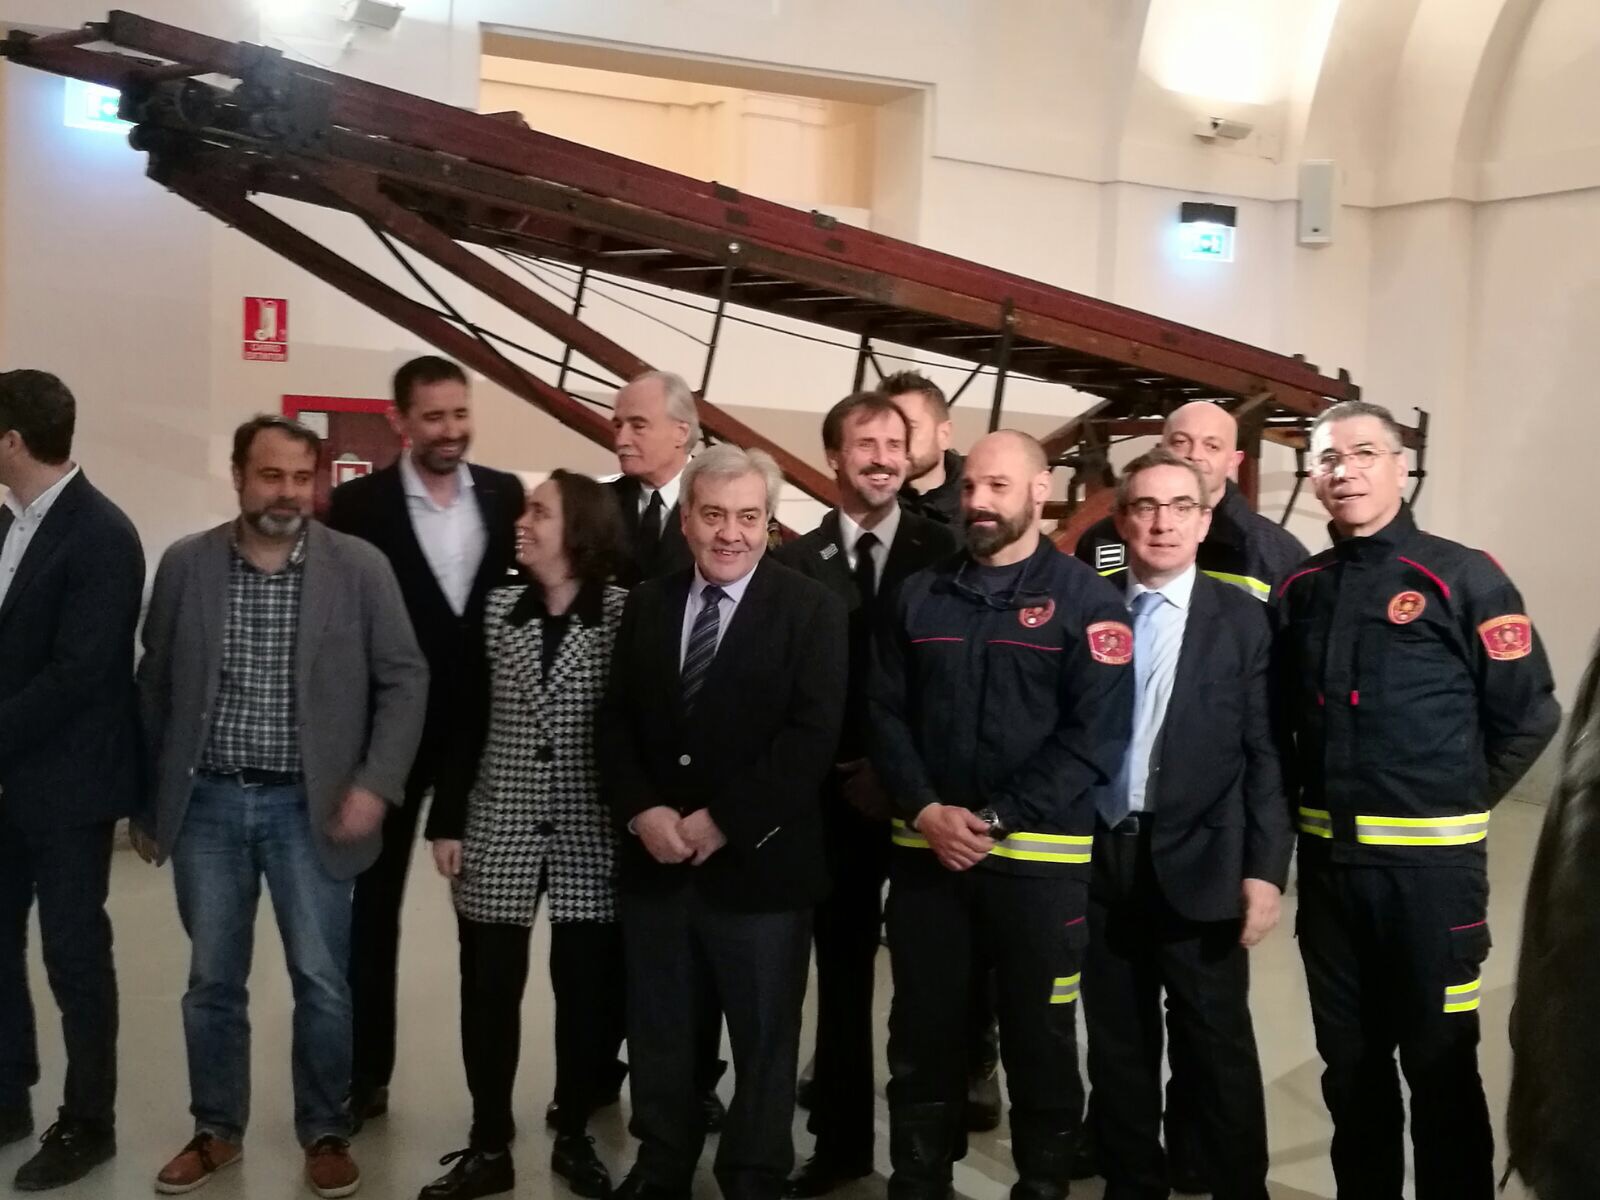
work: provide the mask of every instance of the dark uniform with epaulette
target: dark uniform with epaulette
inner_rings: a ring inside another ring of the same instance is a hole
[[[1308,557],[1306,549],[1298,539],[1274,522],[1251,509],[1241,489],[1233,482],[1228,480],[1222,500],[1213,509],[1210,529],[1198,548],[1197,565],[1201,571],[1222,582],[1232,584],[1264,601],[1269,600],[1275,587]],[[1104,575],[1127,567],[1127,547],[1109,516],[1091,526],[1078,540],[1075,557]]]
[[[1308,561],[1280,587],[1276,601],[1282,702],[1295,745],[1287,765],[1301,833],[1298,931],[1324,1069],[1323,1091],[1335,1128],[1331,1154],[1341,1200],[1399,1200],[1403,1179],[1405,1114],[1394,1060],[1397,1049],[1410,1091],[1417,1200],[1488,1200],[1493,1194],[1493,1138],[1477,1061],[1481,968],[1490,947],[1486,842],[1492,809],[1537,759],[1560,723],[1549,664],[1516,588],[1490,556],[1419,530],[1405,505],[1388,527],[1370,536],[1344,539]]]
[[[1073,1022],[1086,929],[1087,875],[1096,816],[1091,791],[1115,777],[1128,743],[1133,699],[1132,642],[1126,611],[1112,586],[1044,540],[1029,558],[1009,569],[984,567],[964,553],[908,578],[876,643],[869,697],[872,759],[896,808],[888,926],[895,990],[890,1020],[891,1197],[945,1200],[953,1161],[964,1154],[968,981],[974,946],[981,945],[995,964],[1014,1153],[1021,1186],[1042,1200],[1064,1195],[1082,1105]],[[946,870],[914,827],[917,814],[932,802],[965,807],[997,823],[998,842],[985,860],[967,872]]]

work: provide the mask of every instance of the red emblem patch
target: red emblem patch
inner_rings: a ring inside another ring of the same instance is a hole
[[[1130,662],[1133,656],[1133,637],[1131,629],[1123,623],[1112,621],[1092,623],[1087,630],[1088,642],[1092,657],[1097,661],[1109,665],[1124,665]]]
[[[1531,653],[1533,646],[1533,633],[1530,619],[1524,614],[1510,614],[1485,621],[1478,628],[1478,632],[1491,659],[1498,661],[1508,661],[1520,659]]]
[[[1019,621],[1025,627],[1031,629],[1039,628],[1049,622],[1054,614],[1056,607],[1053,600],[1047,600],[1044,605],[1025,608],[1019,611]]]
[[[1426,605],[1426,598],[1418,591],[1404,591],[1394,596],[1389,603],[1387,613],[1389,622],[1399,625],[1408,624],[1421,615]]]

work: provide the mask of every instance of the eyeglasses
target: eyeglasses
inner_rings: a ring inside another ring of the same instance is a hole
[[[1170,509],[1173,517],[1180,521],[1189,519],[1208,506],[1187,497],[1168,502],[1159,502],[1146,498],[1138,499],[1128,503],[1126,511],[1134,518],[1142,522],[1152,521],[1160,509]]]
[[[1319,456],[1314,465],[1314,473],[1318,475],[1330,475],[1343,463],[1365,473],[1369,470],[1382,458],[1403,454],[1405,451],[1383,451],[1368,447],[1361,447],[1345,453],[1330,450]]]

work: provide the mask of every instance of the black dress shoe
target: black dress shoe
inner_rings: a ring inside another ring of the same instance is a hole
[[[871,1163],[853,1165],[816,1153],[786,1183],[783,1195],[791,1200],[809,1200],[826,1195],[850,1182],[873,1174]]]
[[[713,1133],[721,1131],[726,1119],[726,1108],[717,1093],[713,1090],[705,1092],[702,1098],[702,1107],[704,1115],[706,1133]]]
[[[594,1151],[594,1138],[579,1134],[562,1134],[555,1139],[551,1162],[551,1171],[566,1180],[571,1191],[577,1195],[595,1200],[604,1200],[612,1195],[613,1188],[609,1172]]]
[[[691,1189],[688,1185],[680,1188],[667,1187],[644,1180],[631,1172],[613,1193],[613,1200],[691,1200]]]
[[[108,1130],[99,1130],[64,1115],[44,1133],[39,1152],[16,1172],[14,1187],[20,1191],[44,1191],[64,1186],[83,1178],[95,1167],[109,1160],[117,1153],[114,1134]]]
[[[387,1115],[389,1108],[389,1090],[387,1086],[353,1089],[348,1102],[348,1107],[351,1119],[351,1137],[359,1133],[367,1120]]]
[[[35,1131],[31,1108],[26,1102],[20,1105],[0,1107],[0,1147],[28,1138]]]
[[[514,1165],[509,1150],[495,1153],[469,1148],[447,1154],[439,1160],[441,1165],[455,1164],[449,1172],[424,1187],[419,1194],[419,1200],[471,1200],[475,1198],[511,1192],[515,1185]]]

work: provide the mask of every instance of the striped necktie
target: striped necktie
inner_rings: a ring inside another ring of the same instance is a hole
[[[702,606],[693,623],[681,673],[682,692],[685,709],[691,707],[716,653],[720,623],[720,601],[727,595],[720,587],[709,585],[702,591]]]

